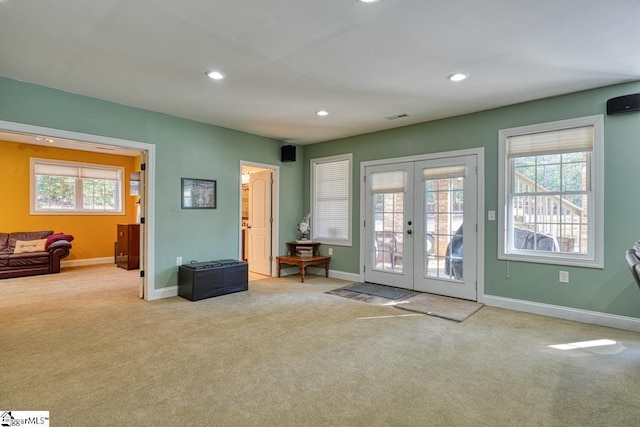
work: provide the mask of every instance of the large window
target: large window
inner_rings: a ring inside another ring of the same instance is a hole
[[[123,213],[122,194],[122,178],[124,170],[120,167],[79,163],[55,160],[31,158],[31,214],[90,213]]]
[[[336,245],[351,245],[352,239],[351,223],[352,189],[352,154],[341,155],[316,159],[311,159],[311,201],[312,219],[311,223],[313,240]]]
[[[602,115],[502,130],[499,132],[500,168],[500,206],[505,208],[500,213],[499,255],[501,259],[594,267],[603,268],[603,120]]]

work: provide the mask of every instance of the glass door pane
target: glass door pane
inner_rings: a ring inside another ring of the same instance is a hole
[[[396,192],[394,193],[385,193],[373,194],[374,225],[373,230],[373,237],[375,251],[374,255],[375,261],[373,266],[375,270],[381,271],[402,273],[404,264],[403,232],[404,214],[404,193]]]
[[[462,249],[463,233],[464,187],[465,176],[461,176],[436,179],[428,179],[424,181],[424,198],[425,250],[425,277],[431,277],[443,279],[458,280],[462,278],[463,253]]]

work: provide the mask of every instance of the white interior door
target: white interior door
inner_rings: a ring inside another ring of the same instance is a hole
[[[468,155],[420,161],[370,166],[365,167],[365,219],[364,228],[366,257],[365,262],[365,281],[466,299],[477,300],[477,263],[476,254],[477,230],[477,155]]]
[[[250,175],[249,190],[249,223],[247,231],[249,234],[249,248],[248,253],[249,267],[250,271],[260,274],[271,276],[271,269],[272,201],[272,173],[269,169],[265,171],[255,172]]]

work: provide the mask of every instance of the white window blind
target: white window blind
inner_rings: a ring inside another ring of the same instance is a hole
[[[343,244],[350,243],[351,235],[351,156],[346,157],[343,156],[326,160],[320,159],[312,160],[313,181],[312,186],[312,239],[337,244]]]
[[[452,166],[448,166],[432,168],[423,169],[423,180],[431,180],[466,177],[466,165],[454,165]]]
[[[577,128],[558,130],[553,131],[513,136],[509,137],[507,143],[508,156],[509,158],[577,152],[592,151],[594,142],[594,135],[593,126],[586,126]]]
[[[406,187],[406,175],[405,171],[389,171],[385,172],[376,172],[371,175],[371,188],[372,194],[383,193],[404,192]]]
[[[36,175],[64,176],[82,178],[104,179],[111,180],[120,180],[120,171],[115,169],[109,169],[90,167],[60,164],[43,163],[37,162],[35,165],[35,171]]]

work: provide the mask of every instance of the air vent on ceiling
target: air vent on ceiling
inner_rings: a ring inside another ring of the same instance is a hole
[[[399,114],[385,117],[386,120],[394,120],[409,117],[409,114],[405,113],[401,113],[403,114]]]
[[[108,151],[115,151],[115,148],[112,147],[98,146],[93,147],[96,149]]]

